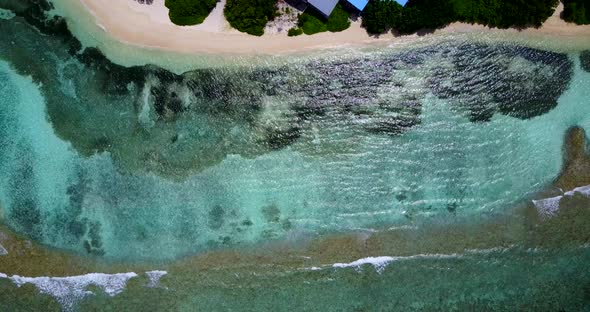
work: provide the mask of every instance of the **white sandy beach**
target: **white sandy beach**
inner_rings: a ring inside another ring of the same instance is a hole
[[[164,0],[155,0],[152,5],[141,4],[131,0],[63,0],[71,3],[75,2],[82,3],[95,19],[95,23],[110,37],[126,44],[182,53],[239,54],[278,54],[328,48],[342,46],[351,46],[380,43],[393,43],[417,38],[418,35],[398,37],[388,34],[377,37],[369,36],[360,25],[360,21],[354,22],[348,30],[338,33],[322,33],[310,36],[287,37],[285,33],[266,34],[261,37],[251,36],[230,28],[223,16],[223,8],[225,1],[221,1],[202,25],[183,27],[172,24],[167,17],[168,10],[164,5]],[[513,33],[517,35],[552,37],[579,39],[590,39],[590,26],[578,26],[564,22],[558,17],[564,7],[561,3],[555,13],[540,29],[529,29],[522,31],[489,29],[483,26],[460,23],[455,23],[435,32],[440,34],[451,33],[476,33],[484,30],[489,33]]]
[[[122,42],[135,45],[184,53],[239,53],[239,54],[292,52],[316,48],[353,44],[365,43],[378,40],[391,40],[392,35],[383,36],[379,39],[372,38],[360,27],[360,23],[355,23],[346,31],[339,33],[323,33],[311,36],[288,37],[284,34],[269,34],[261,37],[251,36],[230,28],[223,16],[223,2],[220,2],[203,24],[194,26],[183,27],[172,24],[167,17],[168,10],[164,5],[164,0],[155,0],[152,5],[140,4],[131,0],[70,0],[79,1],[91,12],[99,26],[112,37]]]

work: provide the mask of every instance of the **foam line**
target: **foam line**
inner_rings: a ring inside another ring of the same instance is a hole
[[[579,193],[586,197],[590,197],[590,185],[586,185],[588,186],[583,186],[575,188],[573,190],[566,192],[562,195],[543,199],[537,200],[532,200],[533,204],[537,209],[540,214],[546,216],[553,216],[558,213],[559,207],[559,203],[563,197],[569,197],[574,196],[575,193]]]
[[[346,268],[351,267],[360,268],[362,265],[369,264],[373,266],[377,272],[381,273],[386,266],[391,262],[396,260],[398,257],[381,256],[379,257],[370,257],[364,258],[348,263],[336,263],[332,265],[335,268]]]
[[[117,295],[124,290],[128,281],[138,275],[134,272],[109,274],[99,273],[91,273],[83,275],[66,277],[23,277],[16,274],[9,278],[6,274],[0,273],[0,278],[6,278],[11,280],[18,288],[28,283],[35,285],[38,290],[43,294],[47,294],[54,298],[61,304],[64,311],[72,311],[77,302],[87,296],[95,294],[91,291],[86,290],[88,286],[94,285],[102,289],[108,295],[112,297]]]
[[[378,273],[382,273],[386,266],[392,262],[396,261],[400,261],[420,259],[437,259],[454,258],[458,258],[463,255],[457,254],[421,254],[417,255],[410,256],[392,257],[388,256],[370,257],[364,258],[348,263],[336,263],[331,266],[337,268],[347,268],[351,267],[359,269],[363,265],[369,264],[373,266]]]
[[[149,280],[148,284],[145,286],[152,288],[158,287],[159,283],[161,277],[168,274],[168,272],[167,271],[155,270],[154,271],[150,271],[146,272],[147,277],[148,275]]]

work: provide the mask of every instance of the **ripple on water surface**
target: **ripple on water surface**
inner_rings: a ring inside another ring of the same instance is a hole
[[[323,147],[312,140],[297,143],[292,147],[250,159],[230,155],[220,164],[178,181],[148,173],[121,173],[109,153],[100,153],[90,157],[82,157],[68,144],[56,137],[45,116],[43,99],[34,83],[16,75],[4,63],[3,74],[11,84],[3,84],[2,94],[12,104],[2,106],[3,150],[2,200],[8,222],[18,229],[52,245],[116,257],[166,258],[225,243],[247,242],[280,237],[290,230],[320,231],[343,230],[431,215],[454,213],[478,215],[505,207],[552,180],[560,168],[562,135],[570,125],[589,122],[581,118],[582,100],[586,94],[587,75],[578,71],[570,89],[561,99],[558,107],[545,115],[524,121],[498,114],[487,123],[474,123],[446,101],[427,94],[423,100],[420,125],[402,135],[360,135],[345,128],[326,129],[322,139],[335,141],[341,150],[312,154],[306,150]]]
[[[378,51],[340,59],[304,59],[284,65],[200,69],[179,75],[152,65],[127,68],[112,63],[96,49],[81,50],[78,42],[56,22],[36,25],[46,34],[42,36],[20,16],[0,21],[7,40],[0,42],[0,55],[3,59],[0,112],[0,199],[6,222],[15,229],[49,245],[115,258],[148,259],[171,258],[208,248],[287,237],[287,233],[322,233],[417,221],[436,216],[476,217],[501,211],[545,186],[557,176],[561,165],[561,147],[565,130],[574,125],[588,126],[589,74],[583,71],[577,57],[516,46],[473,44],[452,41],[407,51]]]

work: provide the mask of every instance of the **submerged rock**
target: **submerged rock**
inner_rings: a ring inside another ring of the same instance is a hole
[[[281,212],[279,208],[276,204],[273,204],[265,206],[261,209],[262,214],[268,223],[276,223],[280,221]]]
[[[276,129],[272,127],[265,131],[267,134],[265,139],[266,143],[271,149],[276,150],[289,146],[299,139],[301,134],[300,135],[301,128],[294,126],[287,129]]]
[[[565,190],[570,190],[585,185],[590,185],[590,153],[588,153],[587,145],[587,138],[585,130],[580,127],[573,127],[566,133],[564,148],[564,159],[561,173],[554,183],[555,187]]]
[[[103,247],[102,239],[101,234],[101,224],[98,222],[90,222],[88,231],[87,236],[83,243],[83,245],[88,254],[91,254],[101,256],[105,254]]]
[[[475,44],[465,44],[448,52],[451,63],[435,69],[436,73],[430,81],[430,87],[437,96],[454,101],[470,111],[470,120],[475,121],[489,121],[496,112],[522,119],[527,119],[547,113],[557,105],[557,100],[568,87],[573,74],[573,64],[566,54],[555,53],[531,48],[506,45],[494,46]]]
[[[580,53],[580,60],[582,69],[586,71],[586,72],[590,72],[590,50],[586,50]]]
[[[220,205],[214,205],[210,210],[208,214],[209,217],[208,224],[209,227],[214,230],[217,230],[221,228],[225,222],[225,216],[226,212],[224,208]]]

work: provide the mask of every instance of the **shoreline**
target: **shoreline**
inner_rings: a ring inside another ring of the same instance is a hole
[[[141,48],[185,54],[224,54],[245,56],[262,54],[279,55],[321,50],[327,50],[346,47],[360,47],[399,44],[424,38],[461,34],[483,34],[497,36],[511,36],[518,40],[549,38],[557,38],[586,43],[590,37],[590,25],[582,26],[567,23],[558,17],[563,9],[563,4],[559,4],[553,15],[538,29],[531,28],[523,30],[510,29],[504,30],[457,22],[425,35],[395,36],[389,33],[378,36],[371,36],[360,26],[360,21],[352,22],[350,29],[337,33],[326,32],[310,36],[306,35],[288,37],[286,33],[274,34],[266,34],[260,37],[253,36],[231,29],[223,17],[223,1],[219,3],[202,25],[183,27],[174,25],[167,18],[167,11],[162,0],[156,0],[151,6],[128,0],[61,0],[56,2],[62,11],[70,11],[67,16],[71,18],[74,13],[80,13],[76,8],[85,10],[92,20],[86,22],[94,25],[93,38],[100,40],[97,36],[103,35],[124,44]]]

